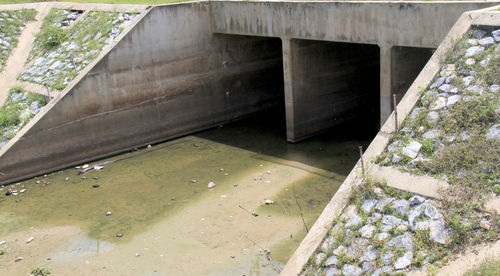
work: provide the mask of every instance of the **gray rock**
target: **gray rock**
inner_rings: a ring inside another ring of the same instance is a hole
[[[326,256],[326,254],[321,252],[322,253],[318,253],[316,256],[316,260],[315,261],[316,265],[320,265],[320,264]]]
[[[464,84],[466,87],[470,85],[474,79],[474,77],[472,76],[467,76],[462,79],[462,80]]]
[[[492,38],[494,37],[487,37],[480,39],[478,42],[480,45],[485,46],[491,45],[495,43],[494,39]]]
[[[432,110],[438,110],[444,108],[446,105],[446,98],[444,97],[438,97],[431,103],[429,107],[431,111]]]
[[[464,130],[466,131],[464,131],[460,134],[460,138],[464,141],[470,140],[471,138],[471,137],[468,131]]]
[[[429,88],[431,89],[439,87],[445,83],[446,79],[446,77],[441,77],[437,79],[436,80]]]
[[[411,113],[410,116],[410,121],[414,121],[419,113],[422,109],[420,108],[414,108]]]
[[[347,264],[343,266],[342,271],[343,275],[348,276],[357,276],[362,274],[363,272],[363,270],[357,266],[355,266],[351,264]]]
[[[392,267],[388,266],[383,266],[385,267],[379,268],[376,270],[375,271],[372,275],[373,276],[377,276],[385,274],[391,271],[392,271]]]
[[[465,62],[465,64],[471,66],[475,64],[476,62],[476,60],[472,58],[467,58]]]
[[[435,242],[442,244],[448,244],[450,241],[450,236],[449,232],[446,228],[444,222],[440,220],[431,220],[429,224],[430,233],[430,238]]]
[[[373,190],[377,197],[385,197],[385,193],[384,192],[381,188],[377,187],[375,188],[373,189],[375,190]]]
[[[344,209],[342,214],[340,218],[341,218],[341,220],[345,221],[352,217],[353,216],[358,214],[358,210],[356,206],[353,204],[351,204]]]
[[[482,52],[485,48],[482,46],[472,46],[466,50],[465,57],[468,57],[476,55]]]
[[[431,129],[427,131],[422,135],[422,138],[427,139],[434,139],[439,137],[441,133],[440,132],[438,129]]]
[[[370,214],[373,210],[375,206],[378,202],[378,200],[372,199],[368,199],[364,201],[361,207],[361,208],[365,214]]]
[[[408,233],[404,233],[404,234],[394,237],[387,243],[388,246],[393,247],[399,249],[405,249],[409,251],[413,250],[413,243],[412,236]]]
[[[446,107],[449,108],[453,106],[458,102],[461,100],[461,96],[459,95],[452,95],[454,96],[450,96],[447,101]]]
[[[376,267],[376,262],[372,261],[370,262],[363,262],[362,264],[362,268],[364,273],[369,273],[374,271]]]
[[[381,230],[385,232],[397,227],[399,225],[402,223],[402,220],[391,215],[383,215],[381,223],[382,223]]]
[[[425,202],[426,199],[420,196],[416,195],[412,197],[409,200],[409,205],[410,207],[414,207],[421,204]]]
[[[375,211],[381,213],[383,213],[384,212],[387,205],[394,201],[394,198],[383,198],[376,204],[375,209]]]
[[[360,232],[362,237],[367,238],[371,238],[375,232],[376,231],[376,227],[372,225],[368,224],[359,229]]]
[[[369,240],[363,238],[359,238],[355,240],[347,249],[346,255],[348,258],[355,259],[359,258],[365,251],[367,248],[369,244]]]
[[[345,246],[341,245],[338,247],[334,250],[333,249],[333,254],[337,256],[339,256],[343,255],[347,253],[347,248]]]
[[[328,251],[332,248],[335,241],[334,237],[330,235],[323,241],[323,242],[321,246],[322,249],[326,251]]]
[[[216,186],[214,182],[209,182],[207,186],[209,190],[210,189],[215,188],[215,186]]]
[[[410,143],[403,148],[402,153],[407,156],[413,159],[417,157],[419,151],[422,146],[423,145],[416,141],[411,141]]]
[[[404,133],[406,137],[407,136],[414,138],[415,136],[415,134],[413,128],[409,126],[404,126],[406,127],[403,127],[400,131]],[[399,142],[398,140],[397,142]]]
[[[489,88],[491,92],[495,93],[499,91],[500,90],[500,86],[496,84],[494,84],[489,87]]]
[[[441,85],[438,89],[440,92],[445,93],[457,93],[458,90],[457,89],[455,86],[448,84],[445,84]]]
[[[393,261],[392,260],[392,259],[394,256],[392,252],[390,251],[388,251],[381,255],[380,260],[381,258],[381,263],[385,265],[391,265]]]
[[[403,216],[407,214],[409,209],[409,203],[408,201],[404,199],[399,199],[401,200],[397,200],[392,203],[392,207],[397,211],[400,216]]]
[[[363,219],[357,214],[355,214],[346,222],[345,227],[351,229],[358,229],[361,225],[363,223]]]
[[[402,269],[410,265],[412,261],[413,255],[413,253],[411,252],[406,252],[403,256],[397,259],[394,265],[394,268],[397,269]]]
[[[394,164],[396,164],[402,161],[402,157],[399,155],[395,153],[396,154],[393,154],[391,161]]]
[[[469,86],[467,88],[466,87],[467,91],[474,93],[480,93],[484,90],[482,88],[476,85],[473,85]]]
[[[388,233],[384,232],[380,233],[377,233],[374,238],[376,241],[380,242],[384,241],[388,241],[391,237],[392,236]]]
[[[424,212],[426,216],[434,220],[437,220],[442,218],[442,216],[439,212],[437,208],[432,204],[430,203],[426,203],[425,206],[425,210]]]
[[[429,112],[427,116],[427,121],[428,119],[429,123],[434,124],[438,122],[440,117],[438,112],[434,111],[430,111],[432,112]]]
[[[377,257],[378,251],[377,249],[371,247],[365,251],[362,257],[359,258],[359,262],[368,262],[375,261]]]
[[[367,223],[372,224],[376,222],[381,219],[382,215],[379,213],[374,213],[373,215],[367,218]]]
[[[496,30],[491,33],[495,41],[500,42],[500,29],[498,30]]]
[[[326,272],[325,276],[338,276],[342,275],[342,274],[340,270],[336,268],[328,268],[326,271]]]
[[[484,59],[480,62],[480,64],[482,67],[486,67],[489,63],[491,59],[492,58],[488,57]]]
[[[337,265],[338,261],[338,258],[335,256],[331,256],[326,260],[325,265],[328,266],[333,266]]]
[[[446,76],[446,80],[445,83],[450,84],[451,84],[456,77],[456,76],[457,75],[453,74],[451,75],[447,77]]]
[[[415,223],[414,231],[415,229],[415,231],[420,230],[426,230],[430,228],[430,221],[428,220],[424,220],[426,221],[419,221]]]
[[[487,35],[487,32],[481,29],[475,29],[472,34],[473,37],[479,39],[480,39]]]
[[[500,124],[496,124],[489,128],[486,134],[486,139],[489,140],[493,140],[497,142],[500,142]]]

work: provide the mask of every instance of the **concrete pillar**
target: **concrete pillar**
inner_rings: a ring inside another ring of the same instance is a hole
[[[392,111],[391,108],[391,61],[391,45],[380,45],[380,126],[382,126],[390,115]]]
[[[293,68],[293,63],[292,56],[293,58],[292,49],[292,41],[288,38],[282,38],[283,65],[284,83],[284,94],[286,117],[287,140],[290,142],[296,142],[295,131],[295,127],[294,116],[295,118],[294,109],[294,97],[293,76],[292,72]]]

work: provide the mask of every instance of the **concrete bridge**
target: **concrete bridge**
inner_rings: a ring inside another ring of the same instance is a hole
[[[420,2],[262,2],[203,1],[152,7],[141,14],[138,22],[123,32],[116,45],[82,72],[75,80],[0,151],[0,183],[11,182],[145,145],[162,141],[225,123],[274,106],[285,105],[287,138],[291,142],[299,141],[348,119],[358,117],[364,118],[368,127],[378,127],[391,113],[391,93],[401,97],[449,30],[463,12],[498,5],[500,1]]]

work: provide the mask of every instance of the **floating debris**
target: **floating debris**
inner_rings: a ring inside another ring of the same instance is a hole
[[[116,236],[116,237],[120,238],[123,237],[123,234],[121,233],[117,233]]]
[[[196,183],[198,181],[196,179],[192,179],[191,181],[192,183]]]
[[[69,179],[69,177],[67,177],[63,180],[66,181],[70,180]]]
[[[214,182],[209,182],[208,185],[208,189],[216,188],[214,187],[216,186]]]
[[[31,237],[27,239],[26,242],[27,243],[29,243],[34,240],[34,237]]]
[[[22,256],[18,256],[15,260],[15,262],[19,262],[23,260],[23,257]]]
[[[99,188],[100,186],[101,185],[95,184],[91,186],[94,188]]]
[[[112,214],[112,212],[111,211],[107,211],[105,215],[107,216],[111,216]]]
[[[265,202],[266,205],[270,205],[274,204],[274,201],[269,199],[266,199]]]
[[[5,239],[4,241],[3,239],[1,242],[0,240],[0,245],[2,245],[6,243]]]

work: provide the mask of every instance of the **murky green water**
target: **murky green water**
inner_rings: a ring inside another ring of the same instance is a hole
[[[47,226],[72,225],[78,226],[91,238],[116,245],[111,251],[118,251],[153,235],[160,224],[165,233],[175,228],[183,229],[183,225],[175,225],[175,221],[187,226],[174,236],[193,244],[170,243],[180,263],[184,257],[199,254],[200,247],[208,253],[214,250],[231,260],[209,267],[196,268],[202,274],[227,274],[240,273],[249,275],[276,274],[276,270],[263,268],[263,255],[247,256],[246,250],[251,243],[256,249],[269,247],[275,260],[285,263],[305,234],[297,202],[301,205],[306,224],[310,228],[359,157],[358,146],[368,144],[370,137],[361,131],[355,131],[348,125],[341,126],[329,132],[296,144],[286,143],[283,117],[272,113],[264,113],[258,116],[217,128],[104,160],[117,160],[98,171],[93,170],[81,176],[72,168],[13,185],[17,189],[26,188],[26,193],[15,196],[0,196],[0,238],[16,232]],[[155,270],[164,275],[177,273],[159,265]],[[207,233],[216,236],[218,241],[216,245],[209,245],[213,239],[202,238]],[[207,190],[207,184],[212,181],[217,184],[215,189]],[[273,199],[274,205],[264,205],[264,199]],[[258,217],[252,216],[243,209],[258,213]],[[217,220],[217,224],[206,224],[210,219]],[[106,216],[106,211],[111,211],[112,215]]]

